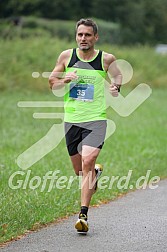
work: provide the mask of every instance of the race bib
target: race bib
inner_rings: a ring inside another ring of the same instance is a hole
[[[90,84],[84,84],[78,83],[80,84],[72,83],[71,82],[70,87],[69,97],[73,99],[78,100],[92,102],[94,97],[94,85]]]

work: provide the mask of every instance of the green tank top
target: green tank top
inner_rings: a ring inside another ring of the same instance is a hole
[[[73,72],[77,70],[78,79],[69,83],[65,85],[64,108],[65,115],[64,120],[65,122],[78,123],[91,121],[102,120],[106,120],[106,105],[104,89],[104,84],[106,76],[106,72],[103,67],[103,51],[98,51],[97,55],[89,61],[85,61],[81,59],[77,53],[77,49],[73,49],[70,57],[69,62],[66,67],[65,72]]]

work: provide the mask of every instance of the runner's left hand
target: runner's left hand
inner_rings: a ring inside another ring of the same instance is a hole
[[[117,97],[119,93],[118,87],[116,85],[112,84],[111,84],[109,88],[109,90],[111,94],[113,97]]]

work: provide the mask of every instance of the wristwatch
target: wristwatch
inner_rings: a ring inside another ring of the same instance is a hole
[[[115,84],[115,85],[117,88],[118,92],[120,92],[121,85],[119,85]]]

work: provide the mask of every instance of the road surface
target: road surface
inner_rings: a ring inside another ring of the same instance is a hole
[[[100,206],[96,208],[89,208],[89,222],[90,230],[86,236],[77,234],[74,228],[74,224],[79,215],[75,215],[66,220],[61,221],[60,223],[49,226],[37,232],[30,233],[18,241],[13,241],[3,248],[0,249],[0,252],[82,252],[151,252],[167,252],[167,180],[161,180],[157,189],[136,190],[135,192],[131,192],[124,196],[116,200]]]

